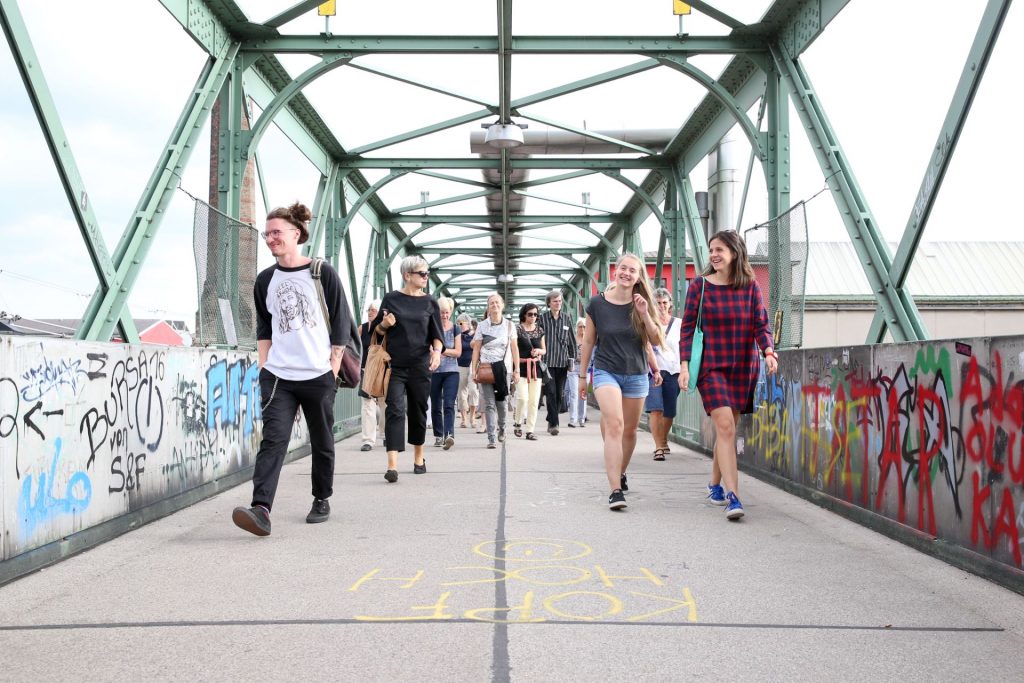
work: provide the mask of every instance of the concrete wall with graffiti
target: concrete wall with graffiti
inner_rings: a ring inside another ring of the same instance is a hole
[[[738,440],[741,461],[745,466],[768,471],[1014,568],[1022,568],[1021,530],[1024,526],[1024,336],[783,352],[778,376],[759,381],[753,415],[743,417]],[[701,432],[705,446],[713,445],[712,426],[706,419]]]
[[[144,345],[140,346],[7,336],[0,336],[0,525],[4,530],[1,559],[8,559],[122,515],[136,511],[251,466],[262,434],[256,359],[245,353]],[[305,425],[300,419],[292,432],[291,449],[308,443]]]

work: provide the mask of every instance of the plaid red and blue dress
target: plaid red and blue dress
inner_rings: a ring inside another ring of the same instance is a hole
[[[704,347],[697,385],[707,414],[719,407],[730,407],[744,414],[752,413],[754,392],[759,372],[759,363],[754,343],[763,350],[773,347],[772,334],[760,289],[756,281],[741,289],[705,282],[701,323],[704,336]],[[701,281],[705,278],[695,278],[687,289],[680,341],[680,361],[689,361],[701,294]]]

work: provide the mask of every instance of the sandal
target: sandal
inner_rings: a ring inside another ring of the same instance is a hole
[[[517,437],[521,437],[523,436],[523,432],[520,425],[518,424],[514,424],[514,435]]]
[[[529,432],[525,435],[526,440],[530,440],[534,441],[538,439],[537,438],[533,432]]]
[[[658,448],[654,450],[654,461],[665,461],[665,456],[668,449]]]

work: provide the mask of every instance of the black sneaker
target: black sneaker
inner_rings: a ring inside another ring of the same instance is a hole
[[[385,480],[389,483],[394,483],[398,480],[398,475],[397,470],[388,469],[384,476]]]
[[[558,435],[559,431],[558,427],[551,425],[553,426],[549,426],[547,431],[550,435],[554,436]]]
[[[627,476],[623,473],[620,477],[621,491],[625,492],[629,490],[627,483]]]
[[[441,447],[443,443],[443,441],[442,437],[435,437],[434,446],[435,447]]]
[[[372,445],[368,443],[364,443],[359,450],[364,452],[372,450]]]
[[[627,507],[627,504],[622,490],[617,489],[612,491],[608,501],[609,510],[620,510]]]
[[[324,499],[314,499],[311,509],[306,518],[306,522],[311,524],[325,522],[330,517],[330,505],[328,500]]]
[[[260,536],[268,536],[271,532],[271,524],[269,512],[266,508],[257,505],[249,508],[243,507],[236,507],[232,514],[232,520],[238,527],[255,535]]]
[[[422,464],[414,464],[413,474],[421,474],[426,473],[427,469],[425,463],[425,458]]]

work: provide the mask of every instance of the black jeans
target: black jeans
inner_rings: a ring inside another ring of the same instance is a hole
[[[431,374],[428,368],[428,363],[425,359],[422,364],[414,367],[392,367],[387,392],[385,414],[385,450],[404,452],[406,443],[405,434],[405,424],[408,417],[408,444],[415,445],[424,445],[426,430],[426,417],[427,405],[430,392]]]
[[[551,378],[544,386],[545,404],[547,413],[546,417],[549,427],[559,427],[559,409],[565,389],[568,369],[565,367],[558,368],[549,366],[548,368]]]
[[[327,499],[332,495],[335,457],[333,428],[334,420],[334,401],[337,389],[333,373],[329,371],[321,376],[307,380],[296,381],[277,378],[265,368],[259,374],[263,426],[262,439],[254,467],[252,505],[261,505],[271,510],[297,412],[301,406],[307,425],[311,444],[312,494],[314,498]]]

